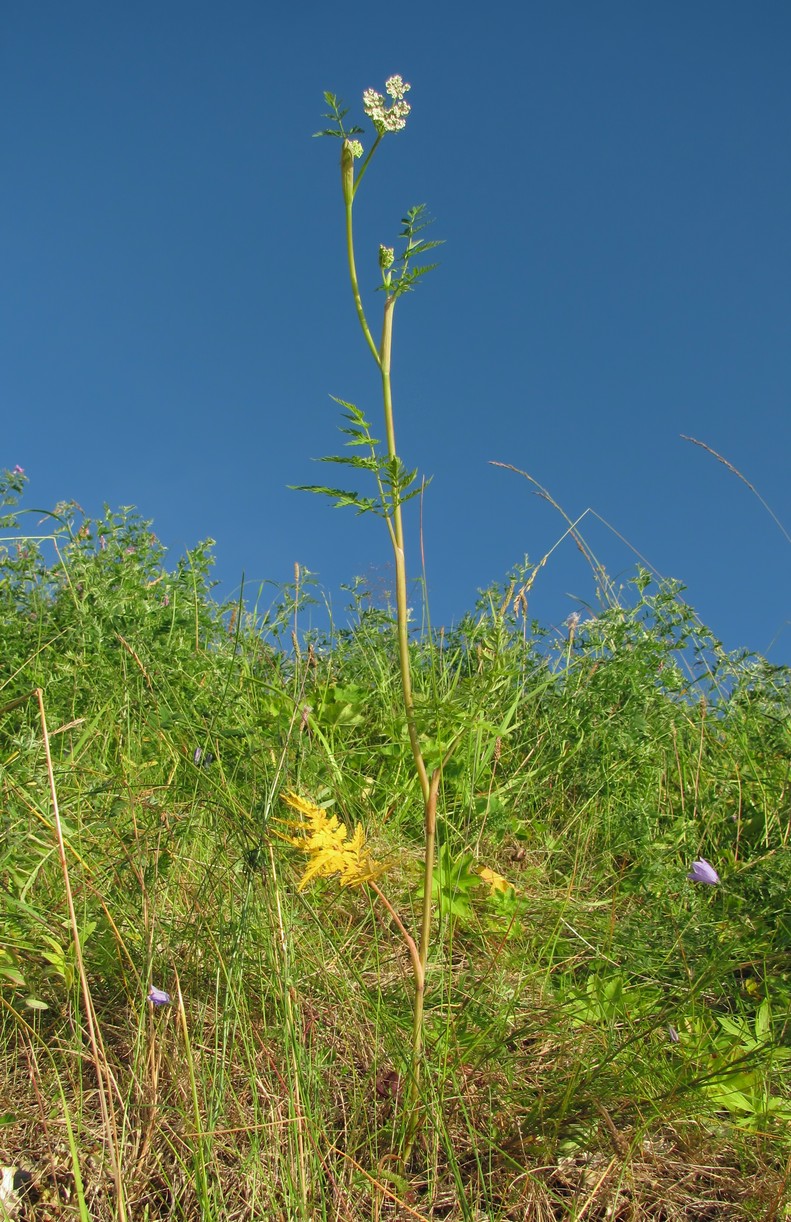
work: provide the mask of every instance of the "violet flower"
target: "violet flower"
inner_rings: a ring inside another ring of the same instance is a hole
[[[704,859],[693,862],[692,871],[686,876],[689,880],[709,885],[714,885],[720,882],[719,876],[714,868]]]
[[[171,1003],[171,998],[169,993],[152,985],[149,990],[148,995],[148,999],[154,1006],[163,1006]]]

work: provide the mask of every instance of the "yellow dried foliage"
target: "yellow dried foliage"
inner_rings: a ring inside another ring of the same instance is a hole
[[[495,871],[488,867],[484,867],[479,872],[479,876],[484,883],[488,884],[493,892],[507,893],[512,886],[504,877]]]
[[[345,824],[322,808],[292,792],[284,792],[281,796],[283,801],[300,815],[301,819],[285,821],[293,834],[282,837],[308,856],[308,861],[299,883],[299,890],[303,890],[313,879],[338,875],[341,887],[359,886],[380,876],[387,867],[371,858],[366,849],[366,839],[362,826],[358,824],[350,838]]]

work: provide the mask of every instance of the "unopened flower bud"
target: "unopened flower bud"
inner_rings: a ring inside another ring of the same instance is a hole
[[[388,270],[394,264],[394,248],[387,247],[383,245],[379,245],[379,266],[382,271]]]
[[[351,204],[354,191],[354,165],[355,155],[353,146],[356,142],[344,138],[342,150],[341,163],[342,185],[344,200],[347,205]]]

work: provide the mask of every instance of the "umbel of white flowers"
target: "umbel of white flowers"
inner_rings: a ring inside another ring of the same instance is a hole
[[[406,118],[412,108],[404,99],[405,93],[411,88],[410,84],[404,82],[400,75],[393,75],[386,81],[385,88],[393,104],[386,108],[384,96],[373,89],[366,89],[363,94],[363,106],[366,114],[371,120],[379,133],[394,132],[403,129],[406,123]]]

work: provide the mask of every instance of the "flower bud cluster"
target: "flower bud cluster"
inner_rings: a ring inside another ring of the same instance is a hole
[[[411,88],[410,84],[404,82],[400,75],[394,75],[387,80],[385,86],[386,92],[392,100],[392,105],[387,108],[383,95],[372,89],[365,90],[363,96],[363,106],[366,114],[372,121],[380,135],[389,131],[393,132],[403,129],[406,124],[406,118],[412,108],[404,99],[405,93]]]

